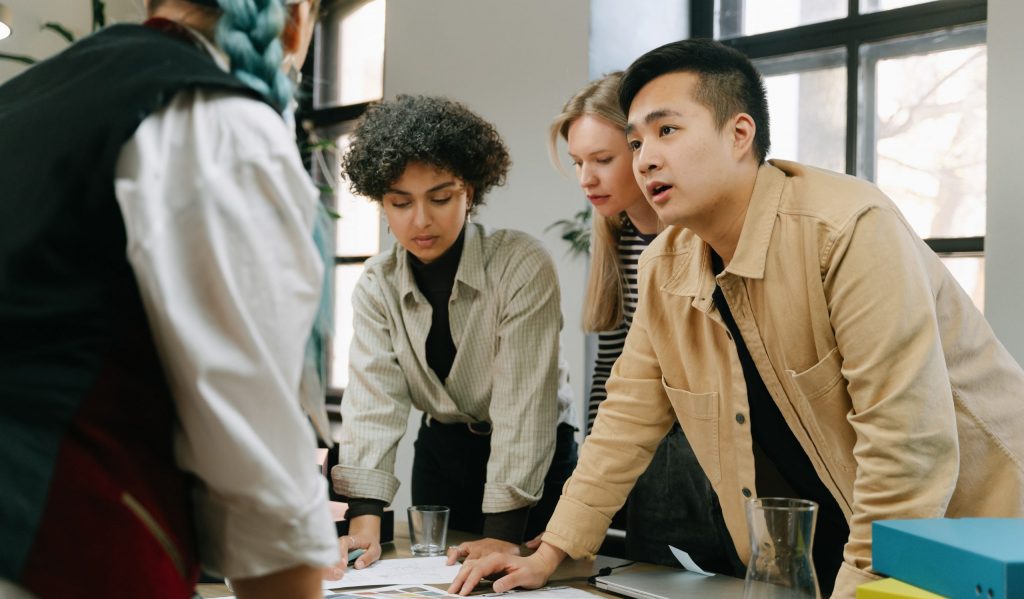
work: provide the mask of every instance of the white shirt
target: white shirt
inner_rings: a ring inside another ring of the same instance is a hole
[[[182,91],[164,109],[146,118],[118,157],[115,186],[128,238],[127,255],[133,268],[180,419],[174,445],[179,467],[196,475],[201,483],[194,497],[203,568],[233,578],[259,576],[300,564],[319,566],[337,563],[338,551],[333,522],[328,510],[326,482],[314,466],[315,437],[298,401],[304,349],[319,300],[323,267],[311,235],[318,195],[301,164],[292,135],[280,116],[265,104],[236,94],[206,91]]]

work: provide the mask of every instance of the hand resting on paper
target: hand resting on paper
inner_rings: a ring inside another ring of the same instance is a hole
[[[497,539],[491,538],[485,538],[476,541],[464,542],[459,545],[449,547],[447,551],[447,565],[453,565],[458,561],[463,560],[478,559],[494,553],[516,556],[520,556],[520,549],[518,545]]]
[[[380,541],[380,517],[373,515],[363,515],[352,519],[349,523],[349,534],[338,538],[339,554],[339,562],[333,567],[324,569],[323,578],[329,580],[340,580],[348,568],[349,552],[355,549],[363,549],[364,553],[358,556],[353,566],[356,570],[367,567],[379,559],[382,551]]]
[[[547,543],[542,543],[537,551],[528,557],[498,553],[493,553],[478,559],[467,559],[447,592],[453,594],[468,595],[484,577],[491,578],[498,574],[504,574],[492,583],[492,588],[495,593],[502,593],[518,587],[534,589],[539,588],[545,584],[566,555],[564,551]]]

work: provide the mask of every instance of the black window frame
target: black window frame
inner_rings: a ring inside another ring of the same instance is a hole
[[[315,85],[324,85],[323,81],[318,81],[318,73],[334,72],[333,63],[323,64],[325,54],[333,53],[336,60],[341,52],[334,46],[323,49],[324,38],[338,40],[335,30],[325,33],[326,22],[331,19],[338,19],[355,6],[359,6],[371,0],[322,0],[320,22],[311,41],[308,57],[303,67],[303,84],[299,93],[295,119],[297,137],[300,147],[308,148],[312,140],[335,140],[352,129],[370,106],[379,102],[375,100],[350,104],[317,105]],[[321,188],[321,199],[332,213],[337,212],[336,193],[326,193],[324,178],[320,170],[314,163],[311,152],[303,151],[304,166]],[[327,398],[328,413],[332,420],[340,419],[340,404],[344,389],[331,380]],[[339,256],[335,248],[332,267],[363,264],[376,254]],[[340,157],[333,151],[328,153],[327,163],[336,165],[340,164]],[[328,347],[328,362],[332,364],[334,358],[332,349]],[[333,183],[340,185],[345,184],[339,177],[335,177]]]
[[[861,60],[864,45],[891,41],[896,39],[942,31],[957,33],[968,27],[987,23],[987,0],[940,0],[875,12],[860,14],[861,0],[848,0],[848,15],[843,18],[752,35],[720,39],[719,41],[742,52],[752,60],[783,57],[795,54],[823,51],[843,47],[846,51],[847,86],[846,91],[846,174],[857,175],[867,152],[873,152],[873,134],[869,143],[860,144],[859,125],[865,115],[860,114],[858,105],[862,72],[874,73],[873,62],[866,66]],[[938,255],[958,257],[979,256],[984,255],[984,236],[948,238],[928,238],[924,240]],[[715,0],[690,0],[690,37],[714,39],[715,31]],[[727,14],[740,15],[735,6],[741,6],[744,0],[721,0]],[[865,78],[864,86],[869,87],[874,83],[870,78]],[[928,43],[908,39],[908,45]],[[876,62],[884,56],[874,56],[867,59]],[[873,114],[868,103],[867,114]],[[961,35],[974,35],[970,30]]]

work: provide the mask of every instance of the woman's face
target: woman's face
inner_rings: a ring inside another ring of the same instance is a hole
[[[394,182],[382,197],[383,210],[392,233],[402,246],[424,263],[429,263],[435,260],[451,247],[458,237],[465,223],[472,198],[473,189],[451,173],[423,163],[414,162],[408,164],[400,177]]]
[[[575,167],[576,174],[581,187],[599,214],[606,217],[612,217],[626,210],[639,201],[646,201],[642,191],[636,182],[632,170],[632,156],[623,130],[607,120],[596,115],[586,114],[572,122],[567,132],[568,150]]]

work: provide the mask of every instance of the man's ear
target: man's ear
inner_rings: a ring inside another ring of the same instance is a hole
[[[734,155],[739,159],[749,153],[753,155],[753,147],[756,131],[756,124],[751,116],[746,113],[739,113],[732,118],[730,126],[733,140]]]

